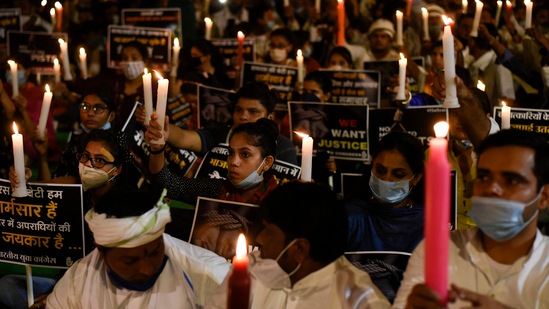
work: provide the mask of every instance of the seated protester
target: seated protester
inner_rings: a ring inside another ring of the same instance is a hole
[[[59,281],[48,298],[47,308],[193,308],[206,302],[229,270],[229,264],[222,258],[206,250],[174,238],[164,233],[164,227],[170,220],[169,206],[163,201],[163,194],[158,201],[158,195],[147,192],[120,188],[108,192],[84,218],[92,231],[97,248],[85,257],[74,264]]]
[[[363,197],[349,201],[346,206],[348,214],[349,230],[349,243],[346,251],[389,251],[412,252],[417,245],[423,238],[424,205],[415,201],[412,192],[423,176],[424,164],[424,148],[420,141],[408,133],[400,132],[391,132],[382,138],[373,154],[371,174],[367,175],[369,186],[365,188],[361,186]],[[423,195],[422,189],[416,194]]]
[[[329,51],[325,68],[332,70],[340,70],[353,69],[355,68],[351,53],[346,47],[340,46],[336,46]]]
[[[452,232],[449,246],[449,282],[451,287],[448,308],[545,308],[549,301],[549,265],[547,257],[549,253],[549,238],[541,234],[537,227],[539,213],[547,209],[549,202],[549,146],[542,136],[530,132],[514,130],[504,130],[487,137],[478,148],[477,179],[474,184],[473,207],[469,214],[478,227]],[[441,297],[435,291],[424,284],[424,244],[422,241],[412,254],[393,308],[432,308],[447,307],[441,301]]]
[[[254,122],[262,118],[274,119],[274,109],[277,102],[278,98],[275,92],[270,90],[267,84],[256,82],[250,82],[241,87],[236,96],[236,103],[232,112],[233,122],[232,127],[214,127],[195,130],[184,130],[172,124],[169,125],[170,135],[168,142],[173,148],[179,148],[193,151],[199,155],[203,155],[211,149],[221,143],[227,143],[230,132],[242,123]],[[286,137],[279,134],[277,138],[277,154],[276,159],[293,164],[298,165],[297,156],[294,144]]]
[[[271,64],[287,66],[297,66],[296,60],[294,60],[295,56],[294,48],[295,46],[295,38],[291,30],[287,28],[280,28],[271,32],[270,37],[269,48],[269,52],[267,56],[263,59],[263,62]]]
[[[260,251],[254,251],[249,256],[248,271],[251,277],[250,308],[332,308],[389,308],[389,302],[372,282],[368,274],[355,267],[343,256],[347,234],[347,227],[345,210],[335,194],[328,187],[314,183],[290,182],[279,187],[270,194],[261,204],[265,227],[256,239],[261,247]],[[226,308],[228,288],[228,276],[211,299],[205,308]]]

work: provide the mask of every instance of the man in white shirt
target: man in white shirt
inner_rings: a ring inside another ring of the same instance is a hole
[[[530,132],[514,130],[504,130],[487,137],[476,150],[478,154],[477,173],[472,200],[473,208],[468,213],[479,227],[452,233],[449,249],[449,281],[451,288],[449,292],[449,308],[463,308],[469,306],[477,308],[547,308],[549,303],[549,238],[536,229],[539,212],[547,209],[549,202],[549,145],[540,135]],[[436,308],[444,306],[438,294],[424,284],[424,243],[420,243],[412,255],[396,298],[394,308]]]
[[[97,248],[88,255],[74,264],[59,281],[47,299],[47,308],[192,308],[203,306],[230,269],[226,260],[209,251],[174,238],[164,233],[164,227],[171,220],[168,205],[163,202],[163,196],[156,202],[158,196],[146,192],[112,189],[84,216],[94,237]]]
[[[260,251],[251,252],[248,268],[252,281],[250,292],[250,308],[389,308],[389,303],[385,297],[372,282],[368,274],[354,267],[343,255],[347,240],[347,222],[345,210],[329,187],[313,183],[292,182],[278,187],[262,202],[261,207],[264,217],[264,228],[256,240],[261,246]],[[228,280],[227,278],[213,296],[206,308],[226,308]]]
[[[392,48],[393,40],[395,33],[394,26],[391,21],[384,19],[378,19],[373,22],[368,31],[368,36],[369,44],[366,50],[366,54],[361,58],[359,67],[362,68],[362,63],[365,62],[391,60],[398,60],[399,56],[398,52]]]

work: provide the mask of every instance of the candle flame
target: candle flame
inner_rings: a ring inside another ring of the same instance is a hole
[[[524,0],[524,4],[526,5],[530,4],[531,1],[529,0]]]
[[[42,8],[43,7],[46,6],[47,2],[47,0],[42,0],[41,3]]]
[[[477,88],[483,91],[485,91],[485,85],[480,79],[477,83]]]
[[[466,0],[462,0],[462,6],[464,7],[468,6],[468,1]]]
[[[343,0],[338,0],[338,3],[343,3]]]
[[[452,19],[444,15],[442,15],[442,20],[443,18],[444,23],[446,26],[450,25],[453,21]]]
[[[400,14],[401,17],[403,14],[401,11],[397,10],[396,13],[397,18]]]
[[[17,68],[17,63],[13,60],[9,60],[7,61],[11,69],[13,69],[15,67],[16,70]]]
[[[513,7],[512,6],[512,2],[509,0],[506,1],[506,6],[509,8]]]
[[[20,134],[18,133],[18,129],[16,123],[17,122],[13,122],[13,129],[15,134]]]
[[[404,53],[400,53],[400,59],[405,59],[404,55],[402,54]]]
[[[238,35],[237,33],[238,38],[244,38],[245,36],[242,31],[238,31]]]
[[[80,55],[86,55],[86,52],[84,48],[82,46],[79,50]]]
[[[146,68],[144,68],[144,74],[148,74],[148,69]]]
[[[46,92],[50,92],[50,88],[48,84],[45,85]]]
[[[59,38],[58,41],[60,45],[65,44],[65,41],[61,38]]]
[[[442,138],[446,136],[448,132],[449,128],[449,124],[447,122],[443,121],[439,122],[434,125],[435,135],[438,138]]]
[[[56,9],[62,9],[62,4],[58,1],[56,1],[55,4],[54,3]]]
[[[159,80],[163,80],[164,79],[160,73],[155,70],[152,70],[156,73],[155,74]]]
[[[180,45],[179,39],[178,38],[174,38],[174,47],[179,47]]]
[[[205,17],[204,20],[205,24],[210,25],[211,25],[212,21],[209,17]]]
[[[237,257],[241,258],[246,256],[247,254],[247,248],[246,239],[244,235],[245,234],[240,233],[237,242],[236,253],[236,257]]]
[[[302,57],[302,53],[301,49],[298,49],[297,52],[297,57]]]
[[[502,103],[502,107],[506,107],[506,104],[503,100]]]
[[[53,8],[50,9],[50,14],[51,16],[55,16],[55,9]]]
[[[293,132],[295,133],[301,137],[304,138],[310,137],[309,136],[308,134],[295,131]]]
[[[502,1],[500,1],[498,0],[497,3],[498,7],[501,7],[502,5]]]
[[[54,58],[54,64],[55,66],[59,65],[59,61],[58,58]]]
[[[426,14],[428,14],[428,10],[424,7],[421,8],[422,14],[428,15]]]

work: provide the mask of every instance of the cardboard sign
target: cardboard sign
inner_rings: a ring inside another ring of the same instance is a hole
[[[7,34],[9,30],[22,31],[21,16],[21,8],[10,8],[8,9],[0,9],[0,44],[5,44],[7,40]]]
[[[131,9],[122,9],[121,14],[121,19],[122,25],[130,26],[167,29],[171,31],[174,38],[177,37],[182,44],[182,35],[181,12],[180,8],[155,8],[135,9]]]
[[[124,44],[133,41],[137,41],[145,45],[147,48],[150,60],[154,67],[167,72],[171,60],[172,38],[171,30],[156,28],[134,27],[109,25],[108,29],[107,48],[107,62],[109,68],[119,68],[122,61],[122,49]]]
[[[81,185],[32,183],[27,184],[29,196],[22,198],[15,198],[11,196],[11,186],[8,180],[0,179],[0,249],[0,260],[10,263],[58,268],[68,268],[76,261],[85,256],[83,221],[83,202]]]
[[[235,91],[206,86],[199,84],[197,89],[198,103],[200,112],[198,126],[199,128],[205,127],[228,126],[232,121],[232,107]]]
[[[292,100],[292,92],[297,81],[297,69],[296,67],[250,62],[244,62],[241,75],[241,85],[243,85],[247,82],[255,81],[256,82],[264,82],[268,84],[273,88],[277,90],[280,96],[280,101],[279,105],[285,106],[285,102]]]
[[[60,37],[66,42],[68,42],[67,33],[52,33],[20,31],[9,31],[7,42],[8,55],[14,55],[18,54],[27,58],[31,65],[32,72],[35,73],[48,74],[53,75],[54,73],[53,66],[55,58],[58,58],[61,64],[60,47],[58,40]]]
[[[338,159],[364,161],[369,160],[368,123],[368,105],[343,104],[329,103],[288,102],[288,107],[290,114],[290,132],[298,132],[305,133],[312,137],[314,141],[313,153],[320,151],[324,151],[330,154],[331,157]],[[301,138],[294,133],[291,138],[297,146],[301,146]],[[298,153],[301,154],[301,148]]]
[[[218,55],[222,60],[225,72],[233,84],[235,83],[238,73],[236,69],[236,60],[238,45],[238,41],[235,37],[235,39],[214,39],[210,40],[216,49]],[[251,39],[245,39],[243,42],[243,57],[244,61],[255,62],[255,40]]]
[[[549,110],[536,109],[516,108],[512,107],[511,110],[511,118],[510,120],[511,128],[525,131],[532,132],[539,134],[549,141]],[[494,119],[498,122],[501,128],[501,107],[497,105],[494,109]]]
[[[321,70],[330,76],[332,80],[331,102],[337,103],[356,104],[367,104],[371,107],[378,107],[380,96],[380,73],[376,71],[352,70],[345,70],[341,71],[333,70]]]

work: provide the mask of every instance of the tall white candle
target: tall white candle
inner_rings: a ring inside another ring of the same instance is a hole
[[[58,39],[58,40],[61,50],[61,55],[63,64],[64,74],[64,80],[68,81],[73,80],[72,74],[71,74],[70,70],[70,66],[68,50],[68,46],[66,42],[62,39]]]
[[[15,197],[24,197],[28,195],[28,192],[26,186],[25,171],[24,160],[23,139],[22,134],[19,134],[16,123],[14,121],[13,126],[14,133],[12,136],[13,151],[14,161],[14,168],[19,180],[19,185],[15,189],[11,196]]]
[[[49,84],[48,86],[47,83],[45,87],[46,91],[44,94],[41,110],[39,121],[38,128],[39,137],[43,140],[45,139],[45,130],[48,117],[53,94],[50,90]]]
[[[321,0],[315,0],[315,6],[316,12],[320,13],[321,5]]]
[[[204,18],[205,26],[205,38],[206,40],[210,40],[211,38],[211,33],[213,22],[209,17],[205,17],[207,18]]]
[[[302,151],[301,166],[301,175],[300,179],[307,182],[311,181],[312,177],[312,165],[313,143],[313,138],[308,135],[303,133],[295,132],[297,134],[302,137],[302,146],[301,153]]]
[[[501,16],[502,6],[503,5],[502,1],[498,0],[497,3],[497,8],[494,23],[496,26],[496,28],[499,24],[500,16]]]
[[[396,13],[396,22],[397,26],[396,41],[396,45],[399,46],[403,46],[403,14],[401,11],[397,10]]]
[[[155,73],[159,79],[158,82],[157,100],[156,109],[156,114],[158,117],[156,121],[162,127],[161,133],[163,133],[167,101],[169,83],[169,79],[164,79],[156,70]],[[163,144],[165,143],[163,138],[151,142],[157,144]]]
[[[148,72],[147,68],[145,68],[144,73],[142,77],[143,81],[144,97],[144,105],[146,114],[145,117],[144,125],[147,126],[149,125],[149,121],[151,116],[153,112],[152,85],[152,77],[150,72]]]
[[[502,118],[501,126],[501,130],[510,129],[511,108],[504,103],[506,102],[502,102],[502,114],[501,120]]]
[[[532,24],[532,16],[533,2],[529,0],[524,0],[524,3],[526,7],[525,27],[525,29],[531,28]]]
[[[31,307],[34,303],[34,291],[32,281],[33,281],[32,276],[32,269],[30,265],[25,265],[26,274],[27,292],[27,301],[28,307]]]
[[[87,55],[85,50],[82,46],[79,50],[80,70],[81,68],[82,79],[86,79],[88,78],[87,67]]]
[[[399,101],[403,101],[406,100],[405,93],[405,86],[406,72],[407,60],[402,53],[400,53],[399,66],[399,86],[397,94],[395,98],[395,100]]]
[[[462,10],[463,14],[466,14],[468,10],[468,0],[462,0]]]
[[[470,36],[475,37],[479,36],[478,35],[478,29],[480,21],[481,13],[483,8],[483,4],[481,1],[477,0],[474,2],[476,3],[475,16],[474,14],[473,27]]]
[[[289,7],[290,5],[289,0],[284,0],[283,3],[284,8],[285,7]]]
[[[50,16],[51,20],[52,28],[55,28],[56,24],[56,13],[54,8],[51,8],[50,11]]]
[[[178,38],[174,38],[173,45],[172,50],[173,48],[173,53],[172,66],[170,74],[172,76],[177,76],[177,70],[179,63],[179,57],[181,46]]]
[[[60,66],[59,61],[56,57],[54,60],[54,76],[55,82],[56,84],[60,83],[61,79],[60,74]]]
[[[422,13],[423,29],[424,34],[423,36],[423,40],[426,41],[430,41],[430,37],[428,27],[428,19],[429,15],[428,10],[424,7],[421,8]]]
[[[18,74],[18,66],[16,62],[12,60],[8,60],[8,63],[10,67],[10,69],[12,80],[11,85],[12,83],[12,97],[14,98],[19,96]]]
[[[443,16],[446,26],[444,27],[443,40],[443,49],[444,71],[445,80],[446,88],[446,94],[445,101],[443,106],[449,108],[455,108],[459,107],[457,96],[457,91],[455,81],[455,66],[454,43],[454,38],[452,34],[450,24],[452,20]]]
[[[296,61],[297,61],[298,75],[297,79],[300,86],[301,87],[303,86],[304,76],[304,57],[303,57],[301,49],[300,48],[297,52]]]

